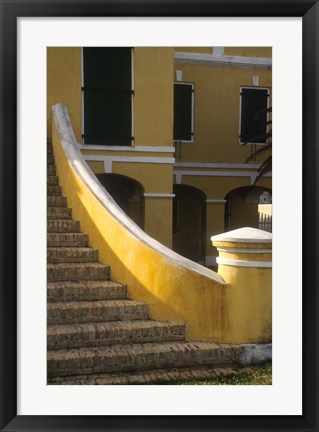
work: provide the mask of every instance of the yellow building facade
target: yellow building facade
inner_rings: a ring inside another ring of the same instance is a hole
[[[59,102],[67,107],[79,148],[90,168],[127,214],[152,237],[186,257],[210,267],[216,266],[217,251],[209,239],[213,235],[245,226],[258,227],[258,206],[260,194],[271,191],[271,175],[267,176],[253,186],[260,160],[246,164],[245,160],[260,144],[242,145],[240,136],[243,116],[243,89],[247,90],[247,98],[258,93],[271,107],[271,48],[244,47],[176,47],[101,48],[53,47],[47,50],[47,106],[48,138],[51,132],[51,107]],[[95,125],[103,131],[98,137],[93,133]],[[122,89],[117,86],[122,79],[126,82]],[[121,124],[121,106],[126,115]],[[112,72],[111,76],[106,75],[109,63]],[[103,80],[108,83],[103,90],[100,84]]]

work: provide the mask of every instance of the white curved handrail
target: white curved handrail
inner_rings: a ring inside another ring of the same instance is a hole
[[[65,154],[71,165],[77,174],[108,212],[137,239],[167,259],[172,260],[176,263],[193,271],[213,280],[218,283],[225,284],[224,280],[215,272],[178,254],[162,244],[144,232],[134,221],[129,218],[100,183],[84,159],[81,153],[74,134],[67,108],[60,103],[52,106],[52,110],[56,128]]]

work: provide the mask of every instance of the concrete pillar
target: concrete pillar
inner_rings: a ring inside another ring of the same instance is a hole
[[[244,343],[270,343],[272,336],[272,234],[255,228],[241,228],[236,230],[211,237],[212,242],[219,252],[218,262],[218,273],[227,283],[226,292],[229,323],[229,342]]]

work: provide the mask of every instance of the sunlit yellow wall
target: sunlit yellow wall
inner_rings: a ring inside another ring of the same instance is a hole
[[[47,50],[47,107],[48,137],[51,131],[49,126],[49,122],[51,114],[51,107],[57,103],[62,103],[68,107],[73,128],[78,142],[81,142],[82,105],[81,98],[81,49],[73,47],[49,47]]]
[[[255,57],[260,57],[271,58],[272,56],[272,48],[270,47],[255,47],[251,46],[253,47],[224,47],[224,55],[236,56]]]
[[[236,329],[234,337],[234,343],[237,337],[241,338],[245,338],[247,342],[253,342],[257,340],[263,343],[271,342],[272,338],[272,269],[259,267],[240,267],[235,265],[226,265],[220,264],[218,267],[218,273],[224,278],[227,283],[226,295],[229,315],[229,325],[231,329]],[[223,252],[219,251],[219,257],[227,259],[243,261],[252,261],[271,262],[272,258],[272,253],[251,253]],[[271,244],[219,242],[214,241],[214,246],[246,249],[271,249]]]
[[[173,71],[174,67],[173,60],[173,48],[134,48],[134,84],[135,88],[134,105],[135,145],[159,146],[171,146],[173,137]]]

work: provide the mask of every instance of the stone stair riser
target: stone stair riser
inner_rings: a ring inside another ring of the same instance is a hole
[[[47,267],[47,278],[48,282],[75,280],[108,280],[110,276],[110,267],[106,266],[93,267],[89,262],[85,264],[81,264],[77,266],[70,264],[68,267],[67,265],[62,268],[58,265],[50,264]]]
[[[59,282],[49,283],[47,289],[47,298],[49,302],[93,301],[98,300],[126,299],[127,295],[127,287],[112,281],[63,281]]]
[[[49,329],[47,344],[48,350],[69,349],[85,347],[100,347],[119,344],[135,344],[155,342],[156,343],[172,341],[180,341],[185,340],[185,326],[164,323],[160,325],[155,325],[150,321],[135,321],[132,323],[121,322],[101,323],[102,324],[94,323],[85,325],[67,326],[57,326]]]
[[[60,186],[56,185],[50,185],[52,186],[47,186],[47,195],[50,196],[61,196],[62,192],[62,188]]]
[[[73,247],[62,248],[59,247],[55,248],[47,248],[47,263],[77,263],[94,262],[98,262],[98,250],[90,248],[81,248]]]
[[[148,319],[148,304],[135,304],[134,302],[130,305],[126,304],[122,306],[115,300],[113,305],[109,304],[105,304],[105,302],[83,302],[76,305],[66,303],[62,304],[53,304],[53,307],[48,308],[47,314],[48,324],[75,324],[92,322],[133,320]]]
[[[87,247],[88,245],[88,237],[86,234],[78,233],[51,233],[47,234],[47,247]]]
[[[55,161],[52,148],[51,147],[50,152],[47,152],[47,164],[55,164]]]
[[[47,178],[47,186],[55,186],[59,185],[59,180],[58,176],[53,175],[49,175],[48,173]]]
[[[56,175],[56,169],[54,164],[48,164],[47,167],[47,175],[54,176]]]
[[[102,349],[94,350],[85,349],[65,351],[53,351],[48,353],[48,377],[107,373],[124,371],[128,372],[175,367],[184,367],[196,365],[212,365],[231,364],[235,362],[238,354],[235,349],[222,349],[221,347],[211,348],[198,348],[189,343],[185,344],[165,344],[159,345],[155,344],[147,349],[145,345],[141,346],[125,346],[115,349],[112,347]]]
[[[79,221],[67,220],[58,220],[54,219],[56,220],[48,220],[47,225],[47,232],[50,233],[79,233],[80,231],[80,223]]]
[[[54,219],[65,220],[71,220],[72,216],[72,210],[66,207],[48,207],[47,210],[47,218],[50,220]]]
[[[62,196],[48,196],[47,199],[47,206],[50,207],[66,207],[67,203],[66,197]]]

